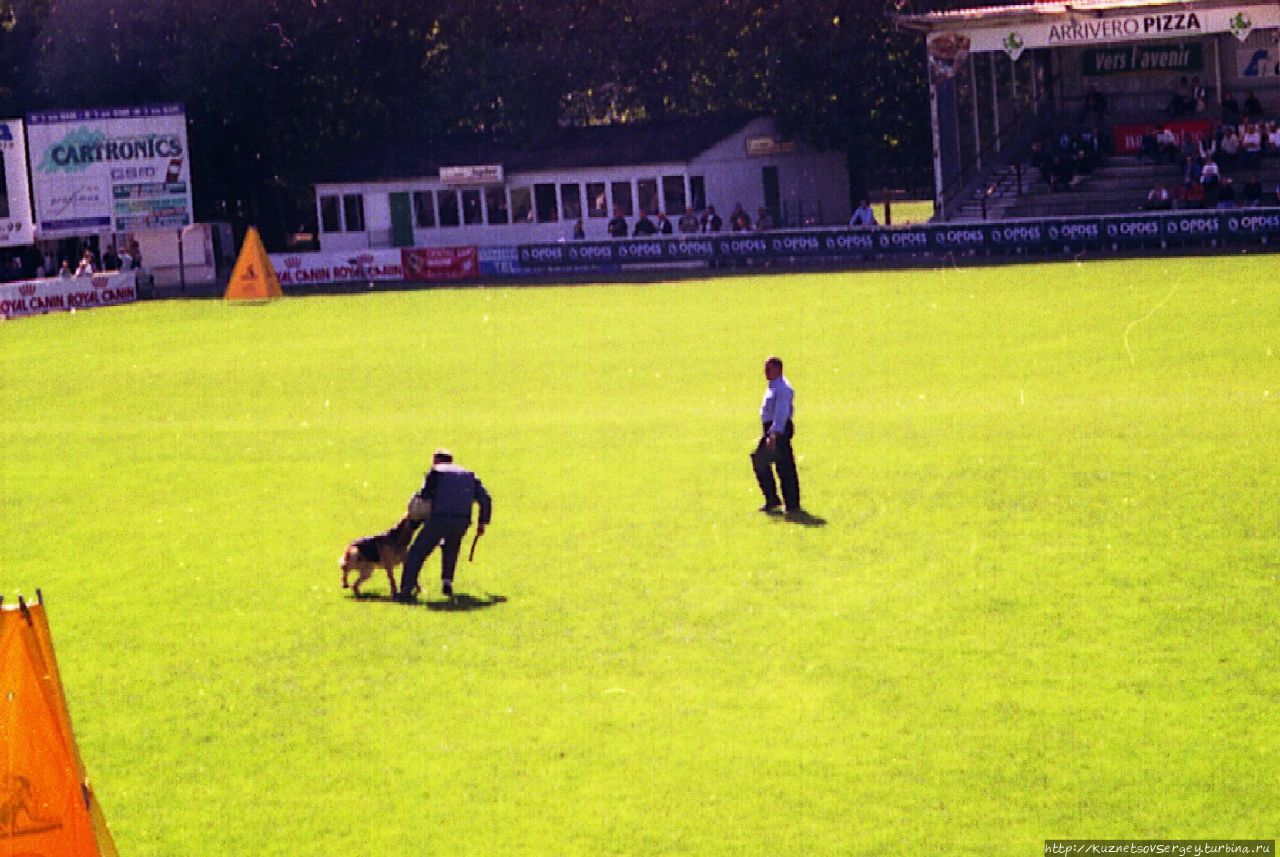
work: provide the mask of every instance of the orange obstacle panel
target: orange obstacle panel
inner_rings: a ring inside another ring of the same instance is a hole
[[[76,745],[43,605],[21,603],[17,606],[0,605],[0,857],[117,857],[117,852],[88,780]]]
[[[263,300],[284,296],[280,284],[264,245],[256,228],[250,227],[247,232],[238,258],[231,275],[224,297],[229,300]]]

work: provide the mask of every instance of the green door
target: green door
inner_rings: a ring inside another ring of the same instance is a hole
[[[392,241],[394,247],[411,247],[414,243],[412,213],[410,201],[410,196],[408,192],[390,193],[390,210],[392,226]]]
[[[780,184],[777,166],[765,166],[762,170],[762,175],[765,207],[777,225],[783,225],[780,209]]]

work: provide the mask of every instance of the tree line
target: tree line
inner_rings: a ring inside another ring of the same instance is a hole
[[[757,111],[778,114],[787,132],[814,144],[847,152],[854,189],[928,184],[930,141],[923,43],[917,34],[895,31],[888,13],[963,5],[919,0],[575,0],[173,0],[0,0],[0,117],[53,108],[69,109],[180,101],[186,106],[197,219],[259,224],[268,242],[278,245],[289,231],[314,227],[310,185],[330,167],[395,140],[411,140],[426,148],[480,138],[509,145],[546,140],[561,123],[613,122],[701,115],[721,111]]]

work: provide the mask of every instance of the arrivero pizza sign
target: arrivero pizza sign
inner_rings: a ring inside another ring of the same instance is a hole
[[[1140,40],[1183,39],[1210,34],[1231,33],[1242,41],[1255,29],[1280,27],[1280,4],[1189,10],[1100,17],[1068,15],[1059,20],[1021,24],[1002,28],[936,31],[929,38],[930,54],[948,55],[973,52],[1004,51],[1016,60],[1023,50],[1049,47],[1112,45]]]

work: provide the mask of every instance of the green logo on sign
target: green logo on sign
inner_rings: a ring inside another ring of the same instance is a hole
[[[1239,38],[1242,38],[1242,34],[1247,34],[1253,27],[1253,21],[1242,12],[1240,12],[1230,20],[1229,25],[1231,32]]]
[[[64,172],[73,173],[84,171],[94,159],[89,155],[100,147],[106,136],[102,131],[91,131],[84,126],[68,133],[62,140],[50,146],[45,152],[41,161],[37,167],[41,172],[50,173]]]

